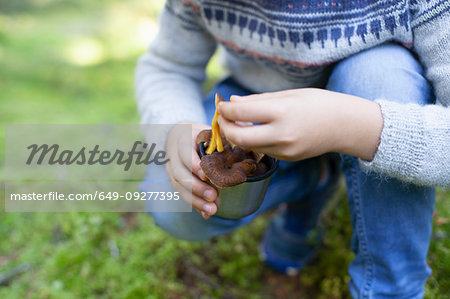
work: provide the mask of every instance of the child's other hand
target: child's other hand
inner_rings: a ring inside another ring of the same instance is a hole
[[[197,153],[198,147],[195,141],[198,133],[204,129],[210,128],[206,125],[195,123],[184,123],[187,124],[192,124],[192,136],[185,136],[185,130],[179,129],[176,125],[169,133],[166,145],[167,154],[170,160],[166,165],[166,169],[171,180],[172,186],[180,193],[181,197],[206,219],[213,215],[217,212],[217,207],[214,202],[217,198],[217,191],[205,182],[206,178],[200,167],[200,159]],[[181,148],[187,144],[186,138],[191,138],[192,150]],[[192,180],[185,180],[192,174]]]
[[[222,102],[219,106],[219,112],[221,116],[219,120],[220,127],[227,139],[242,147],[267,154],[278,159],[290,161],[300,160],[316,156],[328,152],[337,152],[357,156],[367,160],[371,159],[376,151],[383,123],[379,105],[361,98],[320,89],[306,88],[271,93],[267,93],[243,97],[231,96],[231,102]],[[245,122],[260,123],[260,125],[238,125]]]

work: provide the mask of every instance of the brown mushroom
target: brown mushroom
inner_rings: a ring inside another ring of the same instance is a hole
[[[208,145],[210,141],[212,136],[212,131],[209,129],[204,130],[200,131],[196,138],[196,144],[200,144],[203,141],[206,146]]]
[[[269,168],[267,164],[260,161],[261,162],[256,162],[256,167],[257,165],[255,172],[254,171],[253,176],[257,176],[261,175],[265,173],[269,170]]]
[[[224,188],[233,186],[245,182],[248,176],[251,176],[257,169],[257,164],[254,159],[248,159],[244,151],[237,147],[234,150],[228,143],[224,148],[223,152],[215,152],[209,155],[205,155],[201,159],[200,165],[206,176],[212,184],[219,188]]]
[[[210,140],[211,142],[212,134],[212,130],[210,129],[206,129],[201,131],[200,131],[196,138],[196,144],[199,144],[203,142],[205,147],[208,147]],[[224,147],[230,143],[223,137],[221,137],[221,141]]]

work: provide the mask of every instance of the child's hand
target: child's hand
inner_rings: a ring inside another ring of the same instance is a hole
[[[217,197],[217,192],[213,187],[202,181],[206,179],[205,175],[200,167],[200,159],[197,153],[198,146],[195,141],[197,135],[201,130],[210,128],[208,126],[196,123],[192,123],[192,136],[185,136],[185,130],[177,129],[176,125],[169,133],[166,146],[168,156],[170,160],[166,165],[166,169],[171,180],[173,187],[180,193],[181,197],[206,219],[213,215],[217,212],[217,207],[214,202]],[[191,138],[192,150],[181,148],[187,144],[186,138]],[[185,179],[192,175],[192,191],[191,188],[191,180]]]
[[[319,89],[308,88],[261,94],[243,97],[231,96],[231,102],[222,102],[219,106],[219,112],[221,116],[219,120],[220,127],[227,139],[242,147],[261,152],[282,160],[294,161],[313,157],[328,152],[338,152],[360,157],[367,160],[371,160],[376,152],[383,123],[381,112],[378,104],[361,98]],[[238,125],[245,122],[260,123],[260,125]]]

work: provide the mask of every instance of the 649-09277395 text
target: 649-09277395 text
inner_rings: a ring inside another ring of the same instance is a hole
[[[9,199],[12,201],[93,201],[97,200],[101,201],[108,200],[123,200],[132,201],[141,200],[143,201],[150,200],[157,201],[155,200],[164,201],[179,200],[180,196],[179,192],[124,192],[124,193],[109,191],[97,191],[90,193],[70,193],[66,194],[60,192],[53,191],[45,193],[38,193],[34,192],[26,193],[11,193]]]

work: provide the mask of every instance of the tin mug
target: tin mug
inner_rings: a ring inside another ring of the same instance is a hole
[[[223,218],[238,219],[245,217],[257,211],[263,200],[273,174],[278,168],[278,160],[265,155],[262,160],[268,167],[268,171],[263,174],[255,176],[247,177],[247,181],[241,184],[230,187],[220,189],[218,199],[217,197],[218,209],[216,215]],[[199,145],[201,157],[206,156],[204,143],[203,142]]]

